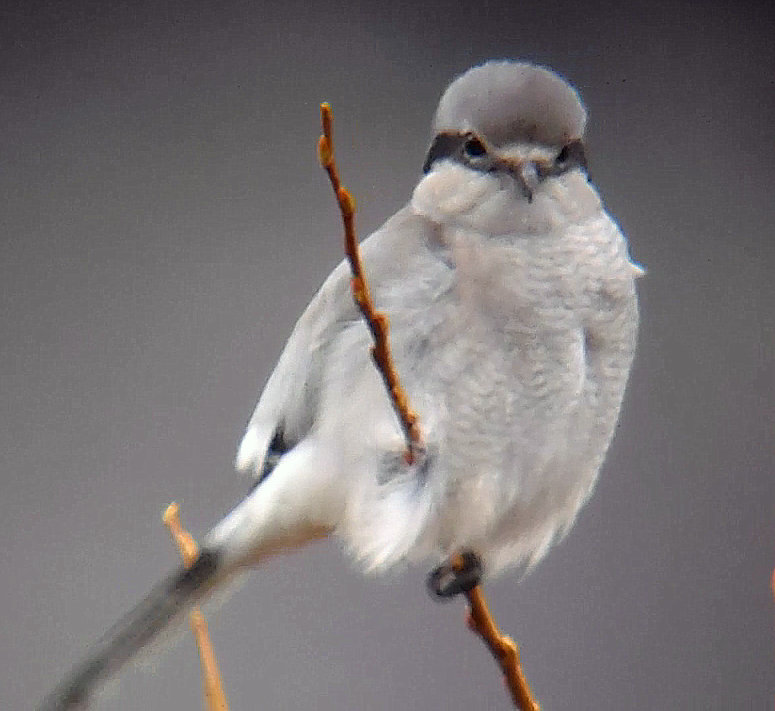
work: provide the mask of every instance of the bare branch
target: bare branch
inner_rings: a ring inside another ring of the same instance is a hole
[[[341,185],[334,155],[332,133],[332,111],[329,104],[323,102],[321,109],[323,133],[318,142],[318,154],[320,162],[326,171],[335,193],[342,217],[345,235],[345,250],[353,274],[352,287],[354,298],[371,331],[374,341],[372,356],[383,379],[395,411],[399,419],[407,441],[406,461],[412,464],[424,448],[416,414],[412,411],[393,364],[388,341],[388,320],[384,314],[377,312],[372,301],[362,267],[355,235],[354,221],[355,205],[351,193]],[[533,699],[521,667],[518,648],[513,640],[499,631],[488,608],[481,586],[477,586],[465,593],[469,604],[469,627],[481,637],[500,666],[516,707],[522,711],[540,711],[540,707]]]
[[[477,585],[465,594],[469,604],[469,615],[468,622],[470,629],[480,636],[501,668],[515,707],[523,711],[540,711],[540,707],[533,698],[522,669],[520,661],[519,649],[513,639],[499,631],[490,612],[481,586]]]
[[[205,704],[208,711],[230,711],[225,695],[220,674],[204,616],[199,609],[193,609],[189,615],[189,623],[195,637],[200,656]],[[173,502],[168,506],[163,515],[163,521],[169,530],[180,551],[185,566],[190,567],[196,560],[199,554],[199,547],[194,538],[183,527],[179,517],[179,506]]]
[[[384,382],[407,442],[406,461],[413,464],[424,450],[422,436],[417,420],[417,415],[410,408],[406,394],[402,387],[393,362],[388,342],[388,321],[385,315],[377,311],[372,301],[360,258],[354,225],[355,203],[351,193],[341,185],[335,160],[332,133],[332,112],[329,104],[323,102],[321,109],[323,133],[318,142],[318,154],[320,162],[328,175],[336,196],[344,225],[345,251],[353,273],[352,286],[353,296],[372,334],[374,342],[371,353]]]

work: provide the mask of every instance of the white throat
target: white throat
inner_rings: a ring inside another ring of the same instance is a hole
[[[573,171],[544,183],[529,202],[522,193],[520,186],[509,175],[479,172],[452,161],[443,161],[421,179],[414,191],[410,204],[415,212],[442,226],[454,227],[494,236],[545,234],[563,228],[570,220],[577,221],[601,210],[599,198],[580,171]]]

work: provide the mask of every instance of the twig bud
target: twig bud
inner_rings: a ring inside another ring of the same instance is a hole
[[[355,202],[354,198],[348,189],[341,186],[337,192],[337,196],[342,213],[349,218],[355,213]]]
[[[324,135],[330,138],[332,134],[332,110],[330,105],[327,101],[320,104],[322,126]]]
[[[330,143],[326,136],[320,136],[318,143],[318,158],[323,168],[328,168],[332,161],[332,153]]]

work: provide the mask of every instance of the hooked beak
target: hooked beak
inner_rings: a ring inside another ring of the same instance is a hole
[[[504,171],[513,177],[520,186],[522,192],[528,202],[532,202],[533,193],[540,181],[537,165],[534,160],[529,160],[513,158],[499,158],[494,165],[494,169]]]

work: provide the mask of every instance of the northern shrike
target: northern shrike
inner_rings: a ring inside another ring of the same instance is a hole
[[[408,204],[361,244],[364,268],[376,306],[390,318],[390,346],[398,373],[423,429],[425,454],[410,465],[404,456],[406,443],[382,381],[370,357],[370,335],[351,296],[349,266],[343,262],[330,275],[299,320],[259,400],[237,454],[237,468],[253,473],[256,486],[206,537],[200,556],[191,569],[174,573],[113,628],[40,708],[50,711],[73,708],[185,610],[235,574],[274,553],[291,549],[319,537],[335,533],[366,570],[378,571],[405,561],[427,561],[433,566],[462,551],[489,576],[515,565],[533,565],[571,524],[592,489],[615,428],[635,347],[638,316],[634,280],[642,270],[629,259],[626,241],[588,180],[583,142],[586,112],[575,90],[553,71],[527,63],[495,61],[475,67],[453,81],[441,98],[422,175]]]

